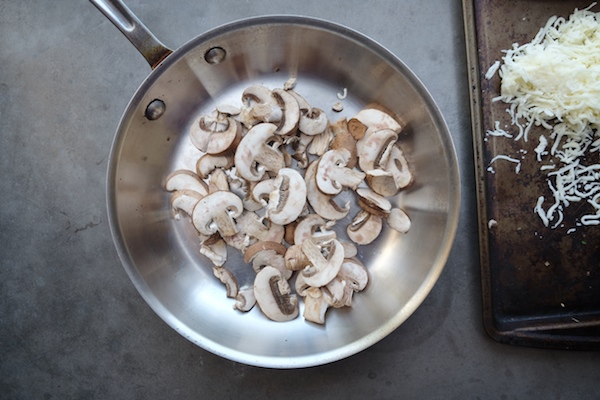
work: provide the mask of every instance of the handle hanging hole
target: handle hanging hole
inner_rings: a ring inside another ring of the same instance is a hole
[[[213,47],[206,51],[206,52],[204,56],[205,60],[207,63],[215,65],[220,63],[225,60],[227,52],[222,48],[220,47]]]

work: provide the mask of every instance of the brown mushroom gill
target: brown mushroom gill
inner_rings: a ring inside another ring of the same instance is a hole
[[[291,303],[290,293],[281,293],[280,286],[280,282],[281,278],[274,276],[269,279],[269,284],[271,291],[274,294],[274,298],[276,302],[278,307],[283,314],[288,315],[292,315],[296,310],[296,308],[292,302]]]

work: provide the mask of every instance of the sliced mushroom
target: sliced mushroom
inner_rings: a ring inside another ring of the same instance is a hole
[[[262,312],[270,319],[279,322],[287,321],[297,318],[299,311],[297,295],[291,293],[290,287],[288,283],[284,278],[279,270],[270,266],[266,266],[256,275],[254,283],[254,292],[256,300]]]
[[[299,130],[303,133],[307,135],[313,136],[321,134],[326,130],[329,124],[329,121],[324,111],[318,108],[313,108],[309,109],[303,109],[300,117],[299,124]]]
[[[372,214],[376,215],[380,217],[387,217],[392,209],[392,206],[389,200],[382,196],[376,193],[372,190],[368,188],[360,188],[355,191],[358,196],[358,203],[361,208],[366,211]]]
[[[301,270],[310,265],[310,261],[304,253],[300,244],[296,244],[287,248],[284,257],[285,264],[286,268],[292,271],[297,271]]]
[[[411,225],[411,221],[407,214],[403,210],[399,208],[393,208],[387,218],[387,222],[390,227],[395,230],[401,233],[407,233],[409,230]]]
[[[252,190],[252,199],[263,207],[267,207],[271,193],[277,189],[275,178],[271,179],[265,179],[255,184]]]
[[[317,214],[330,220],[339,220],[345,217],[348,213],[350,209],[350,204],[348,201],[344,207],[340,207],[335,201],[333,196],[325,194],[318,189],[316,181],[316,171],[318,164],[318,159],[310,163],[305,173],[305,180],[307,188],[307,199],[310,204]]]
[[[240,231],[252,238],[259,241],[282,242],[285,233],[285,229],[283,226],[273,223],[269,220],[261,217],[254,212],[247,211],[242,214],[242,216],[237,220]]]
[[[349,238],[355,243],[359,245],[366,245],[371,243],[378,237],[381,232],[383,224],[381,217],[372,214],[362,209],[355,217],[351,223],[348,226],[346,231]]]
[[[245,106],[239,117],[244,125],[250,128],[260,122],[280,123],[282,116],[282,111],[272,91],[263,85],[252,85],[245,90],[242,95],[242,101]]]
[[[335,278],[339,271],[344,258],[344,249],[338,240],[333,240],[326,244],[317,244],[312,240],[307,240],[302,243],[302,250],[312,264],[304,268],[301,272],[306,283],[311,286],[316,287],[320,287],[325,285]],[[327,257],[322,253],[327,251]]]
[[[296,220],[301,213],[306,203],[307,189],[304,179],[297,170],[287,168],[282,168],[274,181],[275,190],[270,193],[267,208],[268,218],[274,223],[280,225],[285,225]]]
[[[225,286],[226,288],[227,297],[231,298],[235,298],[237,296],[239,287],[236,279],[232,272],[227,269],[223,267],[213,267],[213,272],[214,276],[218,278]]]
[[[190,129],[190,138],[193,145],[203,152],[210,154],[220,154],[235,146],[241,135],[241,125],[235,119],[216,112],[212,115],[201,116],[199,120],[193,123]]]
[[[385,168],[386,171],[391,172],[394,179],[395,185],[399,190],[405,189],[411,185],[413,181],[413,176],[408,163],[401,148],[397,145],[392,148],[388,162]]]
[[[226,170],[230,168],[234,165],[233,154],[219,155],[205,154],[199,158],[196,164],[196,171],[197,175],[201,178],[206,178],[217,168],[222,168]]]
[[[219,191],[202,198],[198,203],[194,209],[192,217],[193,224],[199,232],[206,235],[210,235],[218,231],[223,237],[236,235],[237,231],[234,219],[240,216],[243,211],[243,204],[240,198],[231,192]]]
[[[249,311],[253,308],[256,303],[256,299],[254,293],[254,286],[249,286],[247,287],[243,287],[239,289],[236,297],[236,301],[234,305],[234,308],[240,311],[245,312]]]
[[[332,141],[333,137],[331,130],[328,129],[322,133],[315,135],[308,148],[308,153],[319,156],[323,155],[328,149],[331,141]]]
[[[390,129],[398,133],[403,129],[402,125],[397,121],[389,114],[381,110],[374,108],[365,108],[358,112],[351,120],[355,120],[359,122],[365,126],[373,128],[376,130],[386,129]]]
[[[229,192],[230,190],[229,185],[229,181],[227,176],[223,169],[217,168],[210,174],[208,186],[209,190],[209,195],[218,191],[224,191]]]
[[[286,267],[286,262],[284,256],[286,253],[286,248],[281,243],[273,242],[258,242],[248,247],[244,254],[244,261],[249,264],[251,264],[255,272],[258,273],[263,268],[268,265],[278,269],[286,280],[291,279],[292,271]]]
[[[351,305],[353,290],[348,286],[347,282],[338,276],[336,276],[333,280],[323,287],[321,289],[325,302],[330,306],[335,308],[339,308]]]
[[[390,129],[385,129],[373,131],[372,132],[370,127],[364,138],[357,144],[358,158],[358,164],[363,171],[368,171],[381,168],[385,168],[390,157],[391,150],[399,137],[396,132]]]
[[[175,214],[175,218],[178,219],[180,218],[180,212],[184,212],[191,217],[193,213],[193,209],[197,204],[204,196],[194,190],[186,189],[182,189],[174,192],[171,197],[171,206]]]
[[[276,132],[279,135],[287,135],[294,134],[298,127],[300,119],[300,110],[298,102],[293,95],[291,95],[288,91],[281,89],[274,89],[272,92],[274,97],[277,101],[282,110],[282,117]]]
[[[308,321],[320,324],[325,324],[325,315],[329,305],[325,299],[321,289],[312,287],[305,291],[303,317]]]
[[[205,243],[207,242],[201,244],[199,252],[211,260],[215,266],[220,267],[224,265],[227,259],[227,247],[225,241],[220,239],[212,243]]]
[[[345,167],[350,157],[350,152],[342,148],[340,149],[327,151],[319,160],[316,173],[316,183],[318,187],[323,193],[333,195],[340,193],[344,187],[355,189],[362,183],[365,177],[365,173]]]
[[[191,190],[195,191],[203,196],[208,195],[208,187],[196,174],[191,171],[187,170],[176,170],[167,177],[165,187],[167,191],[186,190]]]
[[[338,277],[345,281],[355,292],[358,292],[364,290],[369,280],[368,271],[364,265],[358,260],[354,258],[346,258],[343,263],[338,274]]]
[[[306,240],[312,239],[316,241],[317,243],[331,240],[337,238],[335,231],[331,230],[332,222],[327,222],[324,218],[317,214],[309,214],[299,222],[296,228],[294,236],[294,243],[300,245]]]
[[[346,163],[346,167],[353,168],[357,165],[357,154],[356,141],[348,129],[348,122],[346,118],[342,118],[331,125],[333,137],[330,147],[331,150],[337,150],[343,148],[349,151],[350,155]]]
[[[278,171],[285,166],[284,156],[278,148],[280,144],[280,140],[276,135],[277,126],[270,123],[261,123],[249,130],[239,143],[234,159],[236,170],[240,177],[250,181],[260,181],[266,171]]]

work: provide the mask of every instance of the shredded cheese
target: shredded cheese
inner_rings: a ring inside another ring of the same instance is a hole
[[[593,207],[593,211],[578,218],[580,225],[600,225],[600,165],[590,159],[597,159],[600,152],[600,45],[600,13],[591,12],[594,3],[582,10],[576,9],[567,19],[555,16],[551,17],[530,43],[522,45],[515,43],[509,50],[505,50],[501,65],[497,60],[487,71],[485,78],[490,80],[497,71],[501,79],[500,95],[492,100],[507,103],[512,126],[517,130],[514,140],[527,142],[532,126],[540,126],[549,131],[549,135],[540,135],[535,149],[536,161],[541,162],[540,171],[547,171],[547,183],[552,195],[547,203],[544,196],[539,197],[533,209],[545,225],[554,229],[562,223],[565,209],[572,203],[586,201]],[[486,132],[488,136],[511,136],[496,124],[495,130]],[[493,158],[519,162],[516,173],[521,164],[516,158],[502,155]]]

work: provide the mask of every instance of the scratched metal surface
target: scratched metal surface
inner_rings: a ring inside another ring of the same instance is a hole
[[[502,342],[534,346],[572,349],[577,348],[600,348],[600,270],[597,265],[600,254],[600,228],[577,226],[577,217],[592,207],[585,202],[577,203],[566,209],[564,222],[554,229],[546,228],[533,210],[540,195],[552,199],[545,174],[540,173],[534,150],[538,143],[537,137],[545,130],[541,128],[531,130],[528,143],[500,137],[485,136],[485,132],[494,127],[495,121],[499,121],[501,127],[511,126],[506,103],[491,101],[499,93],[500,79],[497,73],[492,79],[486,80],[484,76],[490,66],[503,56],[502,50],[510,48],[513,43],[525,44],[530,41],[552,15],[567,17],[576,8],[584,8],[590,4],[579,1],[507,1],[477,0],[469,4],[473,19],[467,21],[467,27],[472,33],[470,45],[472,76],[478,73],[478,77],[472,88],[475,150],[476,154],[482,278],[484,302],[484,317],[486,329],[491,336]],[[496,155],[505,155],[520,160],[520,173],[516,173],[516,163],[501,160],[493,161]],[[516,136],[517,130],[513,127],[507,130]]]

